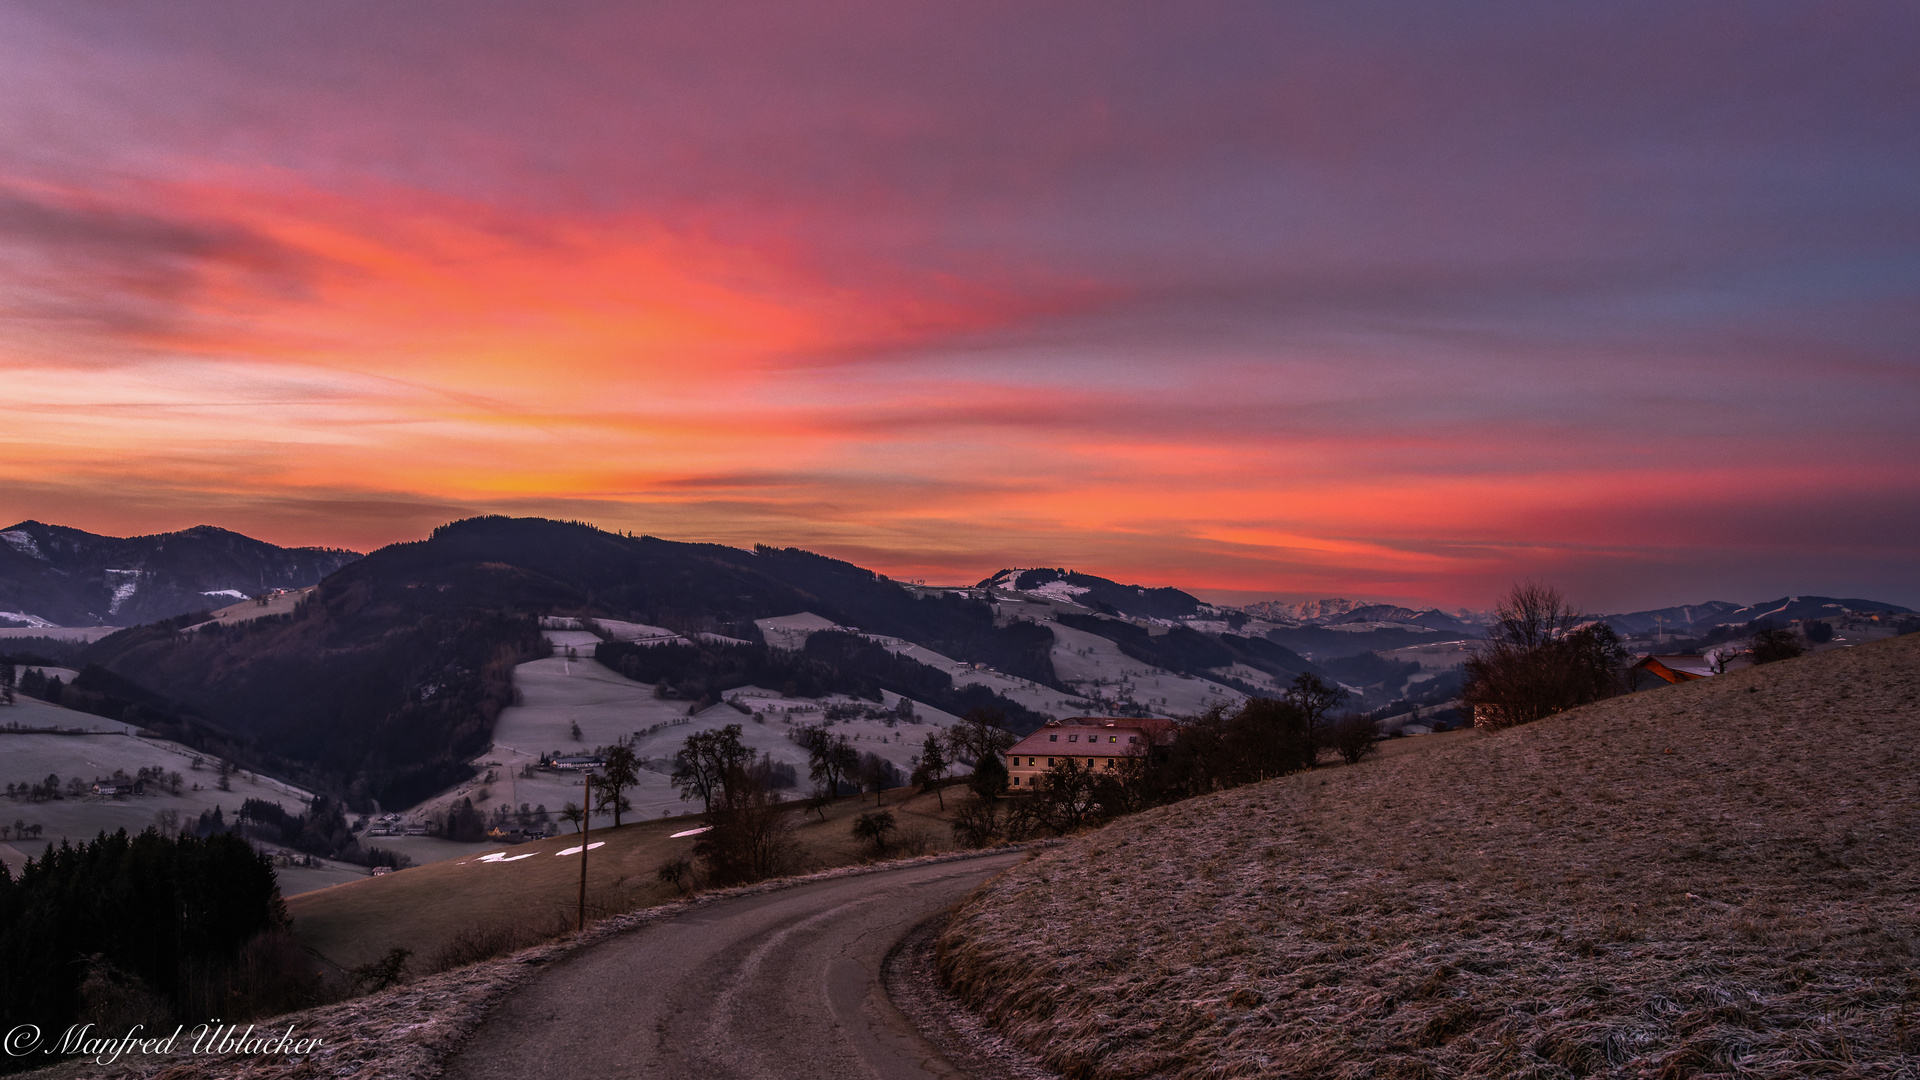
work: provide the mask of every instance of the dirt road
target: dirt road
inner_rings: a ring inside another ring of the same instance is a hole
[[[675,1080],[848,1078],[961,1080],[965,1075],[939,1056],[886,998],[878,978],[884,956],[910,929],[1024,856],[1007,854],[831,880],[714,904],[597,945],[558,964],[499,1005],[448,1065],[446,1080],[576,1080],[624,1077]]]

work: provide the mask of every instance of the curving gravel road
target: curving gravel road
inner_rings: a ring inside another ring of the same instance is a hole
[[[888,951],[916,926],[1024,856],[1013,853],[836,879],[712,904],[602,943],[556,964],[495,1008],[446,1068],[447,1080],[596,1080],[619,1077],[679,1080],[849,1078],[965,1080],[966,1075],[941,1057],[886,998],[878,978]]]

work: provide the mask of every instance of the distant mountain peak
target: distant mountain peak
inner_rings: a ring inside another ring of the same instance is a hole
[[[1189,618],[1211,608],[1190,594],[1172,587],[1150,587],[1120,583],[1106,578],[1062,568],[1006,568],[980,582],[975,588],[1003,590],[1139,618],[1171,620]]]
[[[311,585],[360,557],[358,553],[324,548],[283,548],[221,527],[203,524],[177,531],[130,537],[105,536],[28,519],[0,533],[0,610],[17,613],[25,621],[60,626],[133,625],[196,611],[241,597]]]

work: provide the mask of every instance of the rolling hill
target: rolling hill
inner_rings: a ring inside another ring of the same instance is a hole
[[[233,623],[171,620],[117,633],[88,646],[76,661],[142,686],[203,728],[165,732],[184,741],[221,735],[227,755],[323,790],[343,790],[357,806],[372,797],[389,806],[406,806],[473,774],[469,762],[487,747],[498,712],[514,701],[513,667],[550,652],[536,619],[547,614],[588,615],[735,639],[764,650],[755,619],[809,610],[844,625],[924,643],[964,660],[991,664],[1044,685],[1055,681],[1043,626],[998,626],[987,603],[954,596],[922,597],[857,566],[790,549],[742,549],[623,536],[579,524],[532,519],[480,518],[445,525],[425,541],[394,545],[341,568],[289,614]]]
[[[125,538],[109,537],[28,520],[0,532],[0,626],[132,626],[188,613],[218,608],[276,589],[306,588],[361,556],[355,552],[324,548],[283,548],[212,526],[200,526],[177,532]]]
[[[1522,728],[1476,735],[1428,753],[1308,772],[1123,819],[1013,870],[969,898],[939,943],[942,972],[969,1003],[1063,1074],[1085,1078],[1288,1076],[1467,1077],[1910,1075],[1920,1047],[1920,801],[1912,781],[1920,760],[1920,636],[1909,635],[1609,700]]]

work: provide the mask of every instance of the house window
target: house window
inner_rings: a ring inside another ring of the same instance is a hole
[[[1132,736],[1130,735],[1128,740],[1129,744],[1137,744],[1137,736]]]
[[[1117,735],[1109,735],[1109,743],[1117,743]]]
[[[1014,767],[1018,767],[1020,763],[1018,756],[1013,756],[1010,760],[1010,765]]]
[[[1030,766],[1034,766],[1036,763],[1036,758],[1029,756],[1027,763]]]
[[[1048,761],[1048,766],[1052,768],[1055,764],[1055,759],[1049,756]]]
[[[1049,733],[1049,741],[1058,742],[1058,733]]]
[[[1070,734],[1068,742],[1078,742],[1078,734]]]

